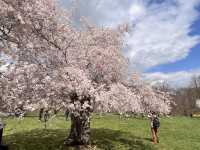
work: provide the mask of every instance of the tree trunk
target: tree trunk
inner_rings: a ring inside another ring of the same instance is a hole
[[[90,142],[90,112],[86,110],[83,112],[81,112],[77,117],[73,112],[71,115],[71,128],[70,133],[68,139],[67,137],[66,145],[88,145]]]

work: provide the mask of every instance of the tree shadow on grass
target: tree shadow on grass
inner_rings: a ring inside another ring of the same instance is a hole
[[[102,149],[105,150],[155,150],[155,147],[151,144],[150,143],[150,139],[148,138],[143,138],[137,137],[127,132],[123,132],[119,130],[115,130],[100,128],[102,129],[93,129],[92,132],[92,144],[97,145],[97,147]]]
[[[69,147],[65,147],[63,144],[66,137],[69,131],[62,129],[48,130],[40,129],[36,129],[28,132],[23,132],[17,133],[10,135],[4,137],[5,143],[9,145],[9,150],[72,150],[83,149],[79,148]],[[101,128],[99,129],[92,129],[91,132],[92,139],[91,144],[92,144],[94,148],[95,146],[99,149],[104,150],[154,150],[155,148],[149,142],[145,142],[146,139],[142,139],[134,136],[129,133],[114,130]],[[87,147],[86,149],[83,150],[87,150]]]
[[[58,129],[54,130],[37,129],[27,132],[21,132],[9,135],[4,137],[4,139],[5,143],[9,146],[9,150],[63,150],[63,144],[64,140],[66,137],[68,132],[66,130]]]

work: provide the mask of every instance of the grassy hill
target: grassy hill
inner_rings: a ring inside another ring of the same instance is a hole
[[[200,150],[200,119],[197,118],[195,119],[183,117],[161,118],[161,127],[159,131],[160,143],[155,145],[150,141],[150,133],[149,124],[148,120],[144,119],[131,118],[127,119],[127,118],[120,119],[118,115],[108,114],[100,118],[98,115],[93,115],[91,126],[92,145],[93,149],[104,150],[171,150]],[[47,125],[47,129],[44,129],[44,124],[39,121],[37,117],[27,117],[22,120],[12,119],[11,118],[6,120],[5,121],[7,125],[5,129],[4,136],[4,143],[8,144],[11,150],[66,150],[79,149],[77,148],[67,148],[63,146],[63,142],[69,131],[70,121],[66,122],[63,117],[57,117],[50,120]]]

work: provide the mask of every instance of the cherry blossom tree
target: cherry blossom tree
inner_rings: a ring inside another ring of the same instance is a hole
[[[121,51],[123,47],[123,35],[122,30],[106,28],[107,27],[100,28],[89,24],[83,17],[81,28],[75,27],[70,13],[57,5],[57,0],[0,0],[0,53],[10,58],[10,64],[7,70],[1,76],[0,84],[1,90],[1,101],[4,105],[3,109],[12,112],[17,108],[21,108],[25,111],[33,111],[41,108],[61,110],[70,110],[71,114],[71,130],[69,136],[66,141],[67,144],[88,144],[90,140],[90,114],[95,110],[100,110],[104,112],[116,111],[120,113],[133,112],[146,112],[153,110],[162,113],[169,113],[170,109],[170,98],[168,94],[154,89],[140,81],[133,80],[129,81],[127,78],[127,61],[123,56]]]

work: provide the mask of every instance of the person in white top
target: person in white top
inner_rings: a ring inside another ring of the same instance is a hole
[[[152,136],[152,141],[155,143],[159,143],[158,137],[157,132],[158,134],[158,129],[160,125],[159,119],[155,112],[152,112],[148,114],[148,117],[150,121],[151,132]]]

